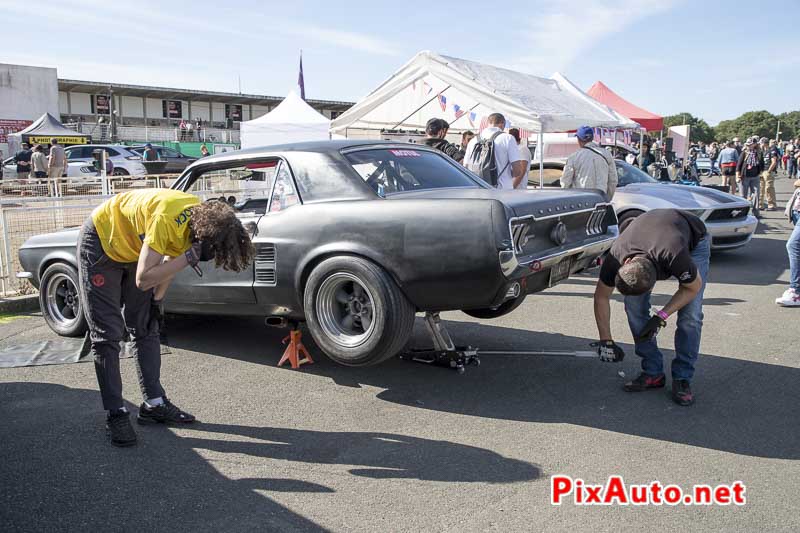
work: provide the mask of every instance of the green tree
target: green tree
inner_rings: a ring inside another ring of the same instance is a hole
[[[691,140],[696,142],[701,141],[708,144],[714,140],[714,129],[704,120],[694,116],[689,113],[679,113],[677,114],[664,117],[664,136],[667,136],[669,127],[689,124],[691,126],[690,135]],[[654,136],[658,136],[657,132]]]
[[[783,113],[777,116],[780,122],[781,138],[784,140],[793,138],[800,134],[800,111],[792,111]]]
[[[755,135],[761,137],[774,138],[776,133],[778,118],[767,111],[763,110],[761,111],[753,111],[745,113],[734,119],[720,122],[715,129],[717,141],[722,141],[738,137],[743,140],[748,137]],[[782,138],[787,138],[793,134],[795,130],[793,125],[788,124],[786,128],[782,127],[783,131]],[[796,117],[800,118],[800,114]]]

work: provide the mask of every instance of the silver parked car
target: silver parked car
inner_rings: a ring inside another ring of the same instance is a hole
[[[619,179],[619,183],[612,202],[620,222],[653,209],[672,208],[690,212],[703,219],[712,238],[712,249],[717,250],[738,248],[748,243],[756,229],[758,222],[757,218],[750,214],[751,206],[747,200],[715,189],[699,186],[680,185],[668,182],[659,182],[639,169],[621,160],[615,160]],[[544,183],[546,188],[550,186],[560,186],[559,178],[565,163],[561,161],[551,161],[545,163]],[[529,175],[529,188],[536,188],[538,184],[538,164],[534,162]]]
[[[113,145],[76,145],[65,147],[65,153],[69,163],[79,162],[92,164],[94,160],[93,151],[103,149],[107,151],[114,166],[113,175],[120,176],[128,175],[135,176],[143,176],[147,174],[146,168],[142,163],[142,157],[125,145]]]

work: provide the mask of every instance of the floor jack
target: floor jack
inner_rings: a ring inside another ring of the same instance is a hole
[[[401,353],[398,357],[402,360],[407,360],[420,363],[451,368],[463,375],[467,365],[479,366],[481,362],[479,355],[511,355],[534,356],[579,357],[598,357],[597,352],[593,350],[579,351],[565,351],[549,350],[545,351],[525,350],[509,350],[487,351],[479,350],[470,346],[466,347],[456,347],[440,318],[439,313],[426,312],[425,317],[425,325],[432,338],[434,345],[433,349],[414,349]]]
[[[434,344],[433,349],[412,349],[399,355],[400,359],[426,364],[451,368],[463,374],[467,365],[480,366],[480,360],[477,349],[470,346],[466,347],[456,347],[440,318],[439,313],[425,312],[425,324]]]

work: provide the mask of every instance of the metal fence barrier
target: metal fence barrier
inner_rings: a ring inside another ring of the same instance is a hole
[[[66,178],[47,180],[0,180],[0,284],[1,296],[34,290],[27,281],[18,279],[16,275],[21,269],[18,257],[18,250],[25,241],[33,236],[81,226],[94,208],[116,193],[147,188],[170,188],[177,178],[176,174],[141,178],[121,177],[109,177],[105,188],[101,178],[83,179]],[[226,171],[208,173],[193,185],[191,192],[204,200],[209,198],[242,194],[242,184],[231,179]]]
[[[2,223],[2,231],[0,238],[0,245],[2,277],[0,277],[0,288],[4,296],[21,291],[27,282],[17,278],[15,274],[21,270],[18,257],[18,249],[29,238],[36,235],[81,226],[93,209],[110,196],[94,195],[57,198],[21,198],[12,202],[4,201],[0,206],[0,219]]]

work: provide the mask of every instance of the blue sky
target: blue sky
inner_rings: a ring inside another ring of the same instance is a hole
[[[60,0],[33,10],[30,3],[0,0],[4,36],[0,62],[58,67],[59,77],[67,78],[236,92],[240,75],[243,92],[281,96],[296,85],[298,53],[303,48],[307,98],[357,101],[419,51],[425,49],[545,76],[559,70],[584,90],[598,79],[627,99],[660,115],[688,111],[714,124],[749,110],[766,109],[774,113],[800,109],[794,94],[799,78],[800,57],[794,46],[794,37],[800,34],[800,1],[786,0],[767,10],[741,1],[627,0],[496,2],[420,2],[240,1],[216,2],[200,0],[188,2]]]

